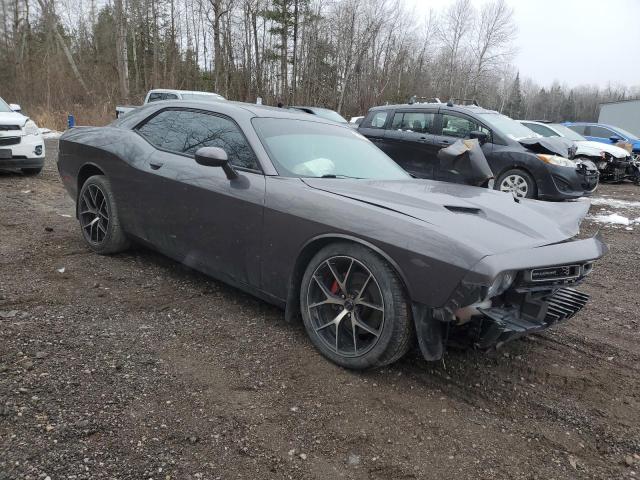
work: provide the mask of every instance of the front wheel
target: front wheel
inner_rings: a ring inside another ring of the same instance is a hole
[[[129,242],[120,224],[118,212],[108,178],[102,175],[94,175],[87,179],[81,189],[78,200],[78,217],[85,242],[95,252],[101,254],[108,254],[120,252],[128,248]]]
[[[494,185],[494,188],[503,192],[509,192],[518,198],[537,198],[537,186],[535,181],[529,173],[520,169],[511,169],[501,174],[498,178]]]
[[[309,263],[302,280],[300,296],[300,303],[305,328],[314,346],[326,357],[338,365],[352,369],[363,369],[387,365],[399,359],[408,351],[413,341],[413,327],[406,295],[402,284],[393,268],[376,253],[360,245],[340,242],[328,245],[319,251]]]

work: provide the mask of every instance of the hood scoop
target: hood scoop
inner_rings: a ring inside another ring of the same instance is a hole
[[[454,213],[468,214],[475,215],[481,215],[482,211],[480,208],[468,207],[462,206],[448,205],[444,205],[444,208]]]

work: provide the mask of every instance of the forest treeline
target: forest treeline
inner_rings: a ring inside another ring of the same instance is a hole
[[[512,11],[503,0],[493,0],[476,9],[469,0],[458,0],[445,9],[431,12],[426,18],[418,17],[399,0],[0,0],[0,95],[57,123],[65,112],[76,112],[85,123],[109,121],[116,103],[139,103],[148,88],[171,88],[214,91],[230,99],[253,102],[260,96],[265,104],[299,104],[323,106],[337,110],[346,116],[363,114],[370,106],[405,101],[412,96],[470,99],[514,117],[556,120],[592,120],[597,118],[599,103],[637,96],[640,92],[622,85],[568,87],[558,83],[542,86],[521,77],[512,65],[518,37]]]

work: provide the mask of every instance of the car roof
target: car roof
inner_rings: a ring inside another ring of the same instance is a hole
[[[196,94],[201,95],[222,96],[219,94],[214,92],[198,91],[183,90],[173,89],[153,89],[148,92],[163,93],[167,93]]]
[[[311,116],[305,112],[281,108],[235,101],[219,102],[211,102],[199,100],[165,100],[151,103],[134,110],[136,113],[134,122],[134,116],[127,115],[123,116],[122,125],[132,126],[138,123],[143,119],[150,115],[155,111],[170,108],[195,109],[214,112],[238,118],[252,118],[256,117],[273,118],[278,118],[311,121],[337,126],[337,123],[317,116]]]
[[[499,114],[499,112],[472,105],[456,105],[450,106],[444,103],[416,103],[410,104],[396,104],[372,107],[369,111],[388,110],[419,110],[424,109],[428,110],[439,109],[442,111],[449,111],[470,114],[470,115],[487,113],[492,114]]]
[[[600,126],[612,129],[612,130],[616,130],[619,128],[618,127],[608,124],[601,123],[595,122],[574,122],[568,121],[570,122],[564,122],[565,125],[583,125],[596,126]]]
[[[552,128],[553,125],[562,125],[562,123],[560,122],[542,121],[530,120],[526,120],[518,119],[517,122],[522,123],[527,123],[534,124],[547,127]]]

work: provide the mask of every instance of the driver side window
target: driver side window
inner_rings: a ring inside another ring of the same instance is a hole
[[[200,111],[175,109],[167,109],[150,118],[141,126],[137,128],[138,132],[157,148],[174,153],[186,155],[193,157],[196,151],[202,147],[218,147],[225,150],[232,165],[253,170],[260,170],[257,159],[252,149],[238,126],[228,118]]]
[[[603,127],[597,126],[590,126],[590,136],[596,137],[599,138],[607,138],[607,139],[614,135],[614,132]]]
[[[470,138],[470,133],[474,131],[479,131],[489,135],[489,141],[491,141],[491,134],[490,130],[484,127],[468,118],[450,114],[442,114],[442,135],[447,136],[464,139],[466,138]]]

